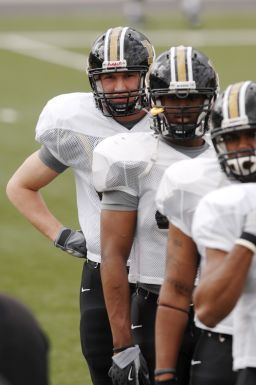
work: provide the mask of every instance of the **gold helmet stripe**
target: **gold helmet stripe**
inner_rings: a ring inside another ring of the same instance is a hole
[[[237,83],[233,85],[230,90],[228,104],[228,115],[230,119],[236,118],[240,115],[239,102],[239,94],[243,83]]]
[[[176,50],[176,75],[177,81],[187,81],[187,76],[186,57],[186,48],[182,46],[178,46]]]
[[[236,122],[236,124],[247,119],[246,115],[245,106],[245,97],[246,91],[251,82],[247,81],[245,82],[240,82],[229,86],[225,92],[223,100],[223,109],[222,107],[223,115],[223,119],[222,126],[224,127],[233,126]]]
[[[120,56],[118,54],[118,46],[119,40],[121,33],[122,29],[121,27],[117,27],[113,29],[110,36],[109,49],[109,61],[113,61],[120,60]]]
[[[193,78],[192,55],[192,47],[189,47],[180,46],[176,47],[171,47],[170,52],[170,63],[171,79],[171,83],[180,82],[180,83],[185,82],[193,82]]]
[[[120,60],[120,55],[118,51],[118,49],[120,45],[120,36],[123,29],[122,27],[115,27],[117,28],[112,28],[107,31],[105,40],[104,51],[104,61],[107,62],[115,61]]]

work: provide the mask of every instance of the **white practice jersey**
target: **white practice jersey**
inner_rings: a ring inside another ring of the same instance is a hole
[[[199,148],[188,148],[177,146],[170,146],[153,133],[138,133],[130,135],[122,134],[107,139],[100,143],[94,151],[93,172],[94,183],[97,190],[102,192],[107,191],[121,191],[138,198],[138,215],[136,231],[133,247],[133,252],[131,256],[129,278],[130,282],[137,282],[155,285],[161,285],[163,281],[166,251],[167,237],[167,229],[159,229],[155,217],[157,209],[155,202],[155,195],[162,176],[167,167],[175,162],[195,156],[204,157],[208,157],[214,150],[207,144]]]
[[[167,216],[170,222],[188,236],[192,238],[192,222],[196,208],[202,197],[211,191],[223,186],[231,184],[224,172],[222,172],[214,151],[211,158],[206,159],[202,158],[198,158],[190,160],[184,160],[169,167],[165,172],[160,184],[156,197],[156,203],[160,212]],[[197,326],[203,329],[210,330],[221,333],[232,334],[232,317],[229,316],[214,328],[210,329],[203,324],[196,318],[195,321]],[[197,239],[195,239],[200,254],[203,262],[205,255],[205,249],[201,249]],[[200,279],[200,273],[198,277]]]
[[[93,150],[98,143],[103,139],[121,132],[126,132],[147,131],[150,127],[150,118],[149,114],[139,122],[129,131],[112,118],[104,116],[100,110],[96,107],[92,93],[72,93],[58,96],[50,100],[44,108],[40,116],[36,129],[36,140],[40,143],[46,146],[55,158],[65,165],[71,167],[74,173],[76,184],[77,201],[79,222],[86,239],[88,251],[87,257],[96,262],[100,262],[100,200],[92,183],[92,156]]]
[[[236,239],[240,237],[247,214],[256,209],[256,183],[238,183],[210,193],[202,199],[195,213],[192,229],[193,236],[201,246],[203,248],[211,248],[218,249],[229,252],[232,248]],[[233,364],[234,370],[241,369],[247,367],[256,367],[256,267],[256,256],[254,256],[247,278],[246,284],[241,296],[233,312],[233,322],[234,326],[233,339]]]

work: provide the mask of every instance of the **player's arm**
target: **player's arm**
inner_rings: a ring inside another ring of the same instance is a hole
[[[17,170],[8,182],[6,190],[8,198],[21,214],[31,222],[40,232],[51,240],[55,239],[62,226],[62,225],[53,214],[49,211],[41,194],[40,193],[40,189],[48,184],[58,176],[58,173],[44,164],[40,159],[38,155],[38,151],[36,151],[24,161],[24,162]]]
[[[244,219],[244,223],[240,237],[236,239],[230,251],[226,251],[210,247],[206,249],[207,257],[206,266],[203,271],[200,283],[194,294],[194,300],[197,314],[200,320],[208,326],[213,327],[230,313],[234,307],[243,289],[249,268],[251,264],[252,258],[256,253],[256,210],[251,210]]]
[[[194,293],[194,302],[197,316],[206,326],[213,327],[228,315],[234,307],[242,291],[252,259],[253,253],[250,249],[240,245],[235,245],[229,253],[224,251],[215,249],[207,249],[207,263],[201,275],[200,282]]]
[[[61,223],[49,210],[39,190],[44,187],[54,180],[60,174],[45,164],[39,157],[39,150],[27,158],[14,174],[8,182],[6,190],[8,198],[21,214],[35,227],[45,236],[54,241],[54,245],[71,254],[78,257],[85,257],[87,252],[85,238],[81,231],[74,231],[64,227]],[[62,169],[67,168],[61,165]]]
[[[192,294],[197,270],[198,256],[196,247],[193,240],[172,224],[169,227],[168,239],[167,260],[164,281],[160,291],[159,302],[156,319],[156,373],[167,368],[175,368],[183,336],[188,320],[188,312],[192,299]],[[174,374],[167,373],[155,376],[160,381],[174,377]]]
[[[103,209],[101,213],[101,251],[102,255],[101,270],[102,283],[106,305],[111,327],[113,339],[113,344],[116,349],[134,344],[133,343],[131,332],[130,309],[130,291],[128,281],[127,266],[126,266],[132,245],[137,219],[137,211],[116,211]]]

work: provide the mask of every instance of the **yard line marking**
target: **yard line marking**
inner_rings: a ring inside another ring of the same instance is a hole
[[[16,110],[12,108],[7,108],[7,107],[5,108],[0,108],[0,122],[2,123],[6,123],[10,124],[15,123],[18,119],[18,114],[17,110]]]
[[[52,45],[32,39],[16,34],[10,34],[7,36],[5,36],[4,43],[4,48],[10,51],[28,56],[45,61],[49,63],[57,64],[81,71],[85,71],[86,67],[86,56],[81,54],[65,50],[56,46]]]
[[[160,46],[166,45],[169,46],[170,44],[175,45],[179,44],[197,46],[223,46],[230,45],[234,46],[245,45],[256,45],[256,29],[246,29],[236,30],[232,29],[228,30],[205,30],[186,30],[182,31],[178,30],[164,30],[150,31],[146,30],[145,34],[149,36],[153,44]],[[23,31],[18,33],[10,31],[5,33],[0,33],[0,48],[8,49],[6,42],[7,39],[13,36],[26,38],[32,40],[36,43],[36,41],[47,44],[60,46],[63,48],[90,48],[93,42],[102,32],[98,31],[55,31],[51,32],[47,31]]]

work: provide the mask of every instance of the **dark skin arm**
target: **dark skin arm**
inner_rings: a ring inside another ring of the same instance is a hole
[[[167,258],[164,282],[161,288],[159,299],[159,304],[156,319],[156,369],[171,368],[175,368],[182,340],[188,319],[188,315],[182,311],[174,309],[167,306],[172,306],[177,307],[186,311],[188,310],[192,300],[192,294],[197,271],[197,249],[192,239],[185,234],[171,223],[169,227],[168,239]],[[158,380],[164,380],[175,376],[171,374],[165,374],[157,377]]]
[[[236,244],[229,253],[216,249],[206,249],[207,262],[200,278],[200,282],[194,293],[193,297],[197,315],[202,322],[209,327],[213,327],[227,316],[232,311],[236,304],[243,289],[251,263],[253,255],[252,251],[245,247]]]
[[[101,274],[104,296],[111,327],[114,347],[118,348],[131,345],[133,342],[131,331],[130,306],[130,291],[126,264],[131,250],[137,221],[137,211],[120,211],[102,210],[101,215],[101,251],[102,255],[101,270]]]

